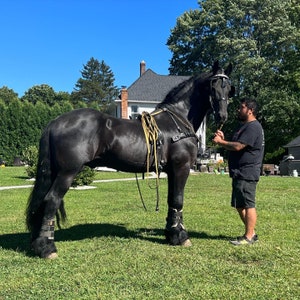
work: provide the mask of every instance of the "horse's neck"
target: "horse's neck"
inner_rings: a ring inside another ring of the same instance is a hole
[[[189,120],[196,132],[199,128],[204,118],[207,114],[209,112],[210,108],[207,104],[206,106],[204,99],[199,99],[199,103],[197,103],[198,107],[196,107],[192,106],[189,102],[184,102],[184,101],[176,103],[174,103],[168,106],[168,110],[169,109]]]
[[[211,108],[208,94],[205,90],[206,79],[211,75],[207,73],[206,77],[203,76],[195,79],[195,78],[190,79],[186,84],[179,89],[173,94],[169,94],[165,99],[158,107],[162,108],[164,107],[189,120],[193,127],[196,132],[198,130],[204,118]]]
[[[198,103],[199,107],[197,108],[190,105],[190,103],[182,102],[177,102],[179,103],[174,103],[167,105],[167,109],[171,110],[171,111],[180,116],[181,116],[189,121],[192,125],[194,129],[194,132],[198,130],[204,118],[209,110],[209,107],[204,107],[204,104],[200,103]]]
[[[201,125],[201,124],[203,121],[209,110],[207,109],[208,110],[202,109],[204,110],[201,110],[199,114],[195,114],[195,113],[192,115],[188,117],[188,119],[191,123],[192,124],[195,131],[197,131]]]
[[[168,106],[167,108],[172,111],[179,115],[180,115],[185,118],[188,119],[188,115],[190,110],[190,105],[188,103],[182,102],[177,102],[179,103],[174,103]]]

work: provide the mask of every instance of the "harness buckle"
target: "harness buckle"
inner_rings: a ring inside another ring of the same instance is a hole
[[[171,139],[172,143],[174,143],[180,140],[181,138],[181,136],[179,135],[175,135],[177,136],[173,136]]]

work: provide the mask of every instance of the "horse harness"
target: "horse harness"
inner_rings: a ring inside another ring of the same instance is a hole
[[[171,142],[175,143],[183,139],[191,137],[198,139],[190,122],[182,117],[178,114],[166,108],[162,108],[151,113],[143,112],[141,116],[141,121],[145,136],[147,147],[148,152],[147,163],[147,173],[149,170],[149,164],[151,152],[150,145],[152,145],[153,149],[153,154],[155,161],[156,169],[156,173],[162,170],[165,163],[165,159],[162,147],[164,143],[164,138],[158,126],[154,117],[155,116],[161,113],[166,112],[170,117],[176,127],[178,134],[171,137]],[[182,129],[184,126],[185,130]]]
[[[175,143],[185,138],[194,137],[198,142],[198,138],[195,133],[193,128],[189,121],[183,118],[176,113],[166,108],[162,108],[151,113],[147,112],[143,112],[140,117],[141,122],[144,132],[146,141],[147,153],[147,162],[146,173],[149,174],[150,164],[150,157],[152,153],[154,159],[156,178],[156,188],[157,198],[156,211],[160,210],[159,209],[159,195],[158,191],[159,181],[159,175],[163,168],[166,163],[165,155],[163,150],[164,138],[158,126],[154,117],[159,114],[165,112],[169,115],[175,126],[178,131],[178,134],[171,137],[171,142]],[[144,209],[146,209],[137,179],[138,188]],[[182,126],[186,129],[183,131]]]

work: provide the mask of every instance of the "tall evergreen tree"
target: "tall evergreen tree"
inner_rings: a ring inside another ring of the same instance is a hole
[[[100,62],[96,59],[92,57],[83,68],[81,72],[82,77],[78,79],[72,94],[72,101],[76,103],[80,101],[84,101],[86,103],[90,106],[95,106],[95,103],[99,109],[103,111],[107,111],[109,107],[112,103],[112,100],[115,99],[118,93],[118,90],[116,86],[114,86],[114,77],[113,73],[103,60]]]

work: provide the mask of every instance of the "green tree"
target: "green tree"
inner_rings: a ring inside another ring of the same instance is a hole
[[[18,94],[13,91],[13,90],[8,88],[7,86],[2,86],[4,87],[0,88],[0,99],[4,101],[5,104],[7,104],[14,100],[18,99]]]
[[[71,100],[71,95],[67,92],[59,91],[61,92],[56,93],[55,96],[55,102],[70,102]]]
[[[296,42],[295,49],[292,49],[292,51],[287,52],[285,56],[285,60],[283,62],[285,65],[285,70],[287,70],[285,73],[285,79],[283,83],[283,87],[287,84],[292,87],[300,93],[300,50],[299,52],[300,46],[300,39],[298,38]],[[300,27],[300,2],[297,0],[291,0],[291,7],[289,16],[290,16],[291,23],[294,27],[298,28],[297,29],[299,33]]]
[[[300,134],[300,104],[299,97],[295,94],[290,94],[287,89],[282,89],[281,91],[277,90],[267,90],[261,92],[261,97],[266,101],[261,110],[261,118],[265,127],[266,135],[265,133],[266,145],[276,145],[278,146],[271,151],[267,151],[266,155],[266,159],[274,162],[274,163],[278,162],[283,151],[282,147]],[[270,146],[266,149],[272,149]],[[279,148],[282,150],[278,152]]]
[[[261,107],[263,114],[261,118],[269,143],[266,144],[266,151],[270,153],[277,152],[280,147],[284,145],[283,140],[276,137],[280,131],[278,127],[284,125],[272,120],[287,118],[285,126],[290,129],[286,138],[290,140],[295,137],[300,120],[300,116],[294,113],[293,117],[287,116],[292,106],[298,107],[300,100],[299,93],[300,71],[299,42],[300,38],[299,23],[300,15],[299,0],[234,0],[230,1],[224,0],[199,0],[199,9],[186,12],[178,18],[169,38],[167,44],[172,53],[169,70],[171,74],[184,75],[199,73],[211,66],[214,60],[218,59],[222,63],[232,62],[235,67],[231,77],[236,89],[236,97],[249,96],[256,97]],[[234,119],[234,109],[230,109],[230,118]],[[234,126],[234,122],[229,121],[226,128]],[[275,133],[273,125],[279,130]]]
[[[289,17],[293,13],[290,0],[235,0],[231,1],[221,0],[199,0],[200,9],[186,12],[178,18],[176,25],[172,31],[167,43],[172,52],[172,56],[169,70],[171,74],[183,75],[196,73],[211,65],[216,58],[221,62],[231,61],[236,65],[234,77],[239,93],[256,94],[262,85],[267,84],[281,73],[284,73],[284,64],[283,59],[288,54],[294,57],[299,50],[296,46],[300,33]]]
[[[23,101],[27,101],[33,104],[35,104],[39,101],[51,106],[55,104],[57,97],[56,93],[55,92],[52,87],[46,84],[40,84],[42,85],[37,85],[32,87],[26,91],[24,95],[21,99]]]
[[[22,126],[25,124],[22,124],[22,103],[18,100],[14,100],[9,103],[4,111],[4,118],[5,122],[2,134],[1,141],[3,138],[4,142],[3,148],[4,150],[4,160],[11,164],[16,156],[19,156],[22,148],[22,142],[25,137],[23,136],[22,131]]]
[[[7,104],[0,98],[0,159],[6,161],[7,164],[12,164],[15,157],[20,157],[25,149],[32,146],[37,147],[43,130],[49,121],[64,113],[73,109],[71,103],[67,101],[56,102],[52,107],[43,102],[37,101],[36,104],[26,101],[23,102],[18,99],[13,99]]]
[[[51,120],[62,114],[72,110],[73,108],[72,104],[70,102],[64,101],[63,102],[57,103],[50,108],[49,112],[49,116],[47,124],[50,120]]]
[[[0,98],[0,141],[0,163],[3,159],[4,161],[7,159],[6,156],[6,152],[8,149],[7,144],[8,146],[8,139],[9,133],[7,129],[6,122],[6,112],[7,106],[4,101]]]
[[[100,110],[104,111],[108,111],[113,99],[115,99],[118,93],[118,89],[114,85],[114,77],[113,73],[103,60],[100,62],[92,57],[83,68],[81,72],[82,78],[79,78],[75,86],[74,90],[72,94],[72,102],[76,104],[81,101],[85,102],[90,106],[97,106]]]
[[[33,104],[27,101],[23,102],[19,102],[21,103],[21,116],[19,116],[19,120],[17,124],[18,124],[19,128],[17,129],[21,138],[21,142],[20,149],[16,155],[19,155],[23,149],[29,146],[38,144],[38,137],[41,135],[40,116],[36,108]]]

